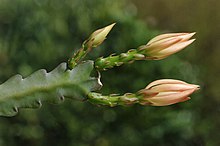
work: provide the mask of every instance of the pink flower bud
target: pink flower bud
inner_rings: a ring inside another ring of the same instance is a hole
[[[167,34],[164,34],[157,36],[149,41],[146,45],[142,46],[138,49],[143,50],[144,50],[147,57],[147,59],[158,60],[165,58],[183,49],[192,43],[196,39],[189,39],[196,33],[171,33]]]
[[[149,104],[153,106],[164,106],[174,104],[176,103],[185,101],[190,99],[189,95],[190,95],[194,92],[199,89],[199,86],[197,85],[189,84],[185,82],[177,80],[171,79],[160,79],[162,80],[158,80],[151,83],[144,89],[139,91],[139,94],[143,97],[140,101],[141,104]]]

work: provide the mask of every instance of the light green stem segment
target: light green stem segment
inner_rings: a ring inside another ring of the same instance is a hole
[[[68,67],[69,69],[73,69],[85,56],[89,53],[92,48],[92,46],[90,45],[85,45],[86,41],[85,41],[82,46],[82,48],[81,48],[76,52],[74,54],[68,61]]]
[[[129,105],[137,103],[139,103],[139,101],[142,97],[143,96],[131,93],[127,93],[123,95],[110,95],[106,96],[99,94],[101,93],[90,92],[88,95],[88,101],[96,105],[103,105],[113,107],[119,105]]]
[[[112,68],[116,66],[120,66],[127,63],[131,63],[136,60],[144,60],[148,59],[148,55],[147,57],[145,50],[135,49],[131,49],[133,50],[130,50],[126,53],[122,53],[119,55],[110,55],[110,56],[105,58],[101,57],[96,60],[95,63],[95,68],[100,71],[105,70]]]

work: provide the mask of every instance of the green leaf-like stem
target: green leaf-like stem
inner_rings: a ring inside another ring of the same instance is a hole
[[[11,78],[2,84],[0,86],[0,116],[12,116],[17,113],[19,108],[37,108],[41,106],[42,101],[47,102],[54,103],[58,103],[63,101],[64,97],[71,98],[77,98],[84,99],[89,92],[97,90],[101,87],[101,83],[99,82],[99,78],[91,77],[90,78],[90,74],[93,69],[93,65],[94,65],[93,61],[88,61],[77,65],[73,70],[67,70],[67,63],[62,63],[55,69],[48,73],[43,69],[39,70],[27,77],[27,78],[23,79],[21,75],[16,75]]]

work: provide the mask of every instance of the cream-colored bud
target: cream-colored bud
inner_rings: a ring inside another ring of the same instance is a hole
[[[139,49],[145,51],[147,57],[146,57],[147,59],[158,60],[165,58],[183,49],[192,43],[196,39],[190,39],[195,33],[195,32],[193,33],[174,33],[164,34],[157,36],[149,41],[146,45],[140,47]]]
[[[111,30],[115,24],[115,23],[112,24],[107,26],[103,28],[97,30],[91,34],[89,38],[85,43],[87,45],[92,47],[96,47],[102,43],[106,38],[106,37]]]
[[[158,80],[151,83],[144,89],[139,91],[139,94],[143,96],[143,99],[139,102],[142,104],[149,104],[153,106],[164,106],[174,104],[176,103],[185,101],[190,99],[190,97],[188,96],[200,88],[199,87],[198,85],[189,84],[185,82],[177,80],[169,79],[161,79],[163,80]]]

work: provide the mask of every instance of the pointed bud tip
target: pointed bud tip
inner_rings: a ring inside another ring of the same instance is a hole
[[[112,27],[117,24],[115,22],[109,25],[110,26]]]
[[[194,35],[197,33],[195,32],[190,33],[193,35]]]
[[[192,83],[192,87],[193,85],[196,92],[198,89],[199,91],[200,87],[199,85],[194,85]]]
[[[99,29],[92,33],[88,40],[87,39],[86,44],[90,46],[95,47],[99,46],[106,38],[106,37],[109,33],[113,27],[116,23],[113,23],[109,25],[100,29]]]
[[[109,25],[103,28],[106,29],[106,34],[107,32],[106,37],[108,33],[109,33],[116,23],[113,23]]]
[[[191,39],[186,42],[188,42],[188,46],[189,45],[195,41],[197,40],[195,39]]]
[[[185,33],[184,35],[178,36],[183,39],[182,40],[182,41],[186,41],[193,37],[194,36],[196,32],[191,32],[193,33]]]
[[[196,39],[195,38],[190,40],[192,40],[193,43]]]
[[[189,34],[193,36],[194,34],[195,36],[196,32],[188,32],[184,34],[188,35]]]

